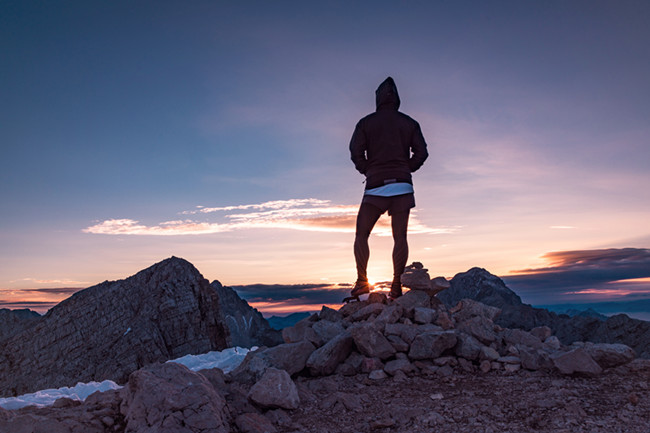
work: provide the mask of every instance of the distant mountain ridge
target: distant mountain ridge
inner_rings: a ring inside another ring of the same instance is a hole
[[[466,272],[457,274],[450,281],[451,288],[438,294],[439,299],[450,307],[456,305],[463,297],[476,300],[487,305],[498,307],[502,310],[495,323],[503,327],[529,330],[541,326],[548,326],[563,344],[570,344],[576,341],[589,341],[597,343],[622,343],[634,348],[639,357],[650,358],[650,322],[634,319],[622,314],[616,315],[603,320],[592,315],[579,315],[570,316],[556,313],[522,303],[521,299],[498,277],[481,268],[473,268]]]

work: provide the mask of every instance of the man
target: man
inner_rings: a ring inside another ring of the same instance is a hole
[[[367,276],[367,266],[369,258],[368,238],[376,222],[385,211],[390,215],[394,245],[392,256],[393,262],[393,280],[391,286],[390,297],[394,299],[402,295],[400,278],[405,268],[408,257],[407,230],[410,209],[415,206],[411,173],[420,168],[428,156],[427,146],[418,123],[413,119],[398,111],[400,100],[394,80],[390,76],[376,89],[376,111],[360,120],[357,124],[350,143],[351,158],[357,170],[366,177],[364,195],[358,212],[354,248],[357,271],[357,280],[351,294],[353,298],[369,292],[371,288]]]

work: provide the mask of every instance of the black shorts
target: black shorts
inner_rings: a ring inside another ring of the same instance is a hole
[[[408,193],[395,196],[383,197],[385,196],[363,195],[362,204],[366,203],[374,206],[378,208],[383,212],[388,211],[389,216],[393,214],[393,213],[406,211],[414,207],[415,207],[414,193]]]

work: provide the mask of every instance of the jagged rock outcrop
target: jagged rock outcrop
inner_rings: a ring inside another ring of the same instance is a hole
[[[4,308],[0,310],[0,342],[22,331],[37,322],[41,315],[34,311],[27,309],[10,310]]]
[[[0,392],[2,396],[18,395],[42,389],[74,385],[78,382],[101,381],[107,378],[123,384],[130,373],[146,365],[186,355],[224,349],[228,346],[228,331],[220,307],[217,293],[192,264],[180,258],[172,257],[154,265],[124,280],[105,282],[76,293],[53,308],[33,325],[0,343]]]
[[[241,299],[233,289],[222,285],[219,281],[216,280],[211,283],[211,287],[217,292],[222,312],[229,331],[229,345],[249,348],[253,346],[274,346],[283,342],[281,334],[278,330],[273,329],[259,311],[251,307],[245,300]]]
[[[568,316],[522,303],[520,298],[498,277],[481,268],[475,267],[464,273],[458,273],[450,282],[451,288],[437,295],[449,308],[464,298],[474,299],[484,304],[500,308],[501,312],[495,323],[503,327],[530,330],[537,327],[548,326],[556,336],[565,346],[577,341],[588,341],[596,343],[621,343],[633,348],[639,357],[650,358],[650,322],[634,319],[622,314],[610,317],[604,320],[592,314]]]

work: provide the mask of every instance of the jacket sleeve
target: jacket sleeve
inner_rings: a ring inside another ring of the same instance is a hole
[[[361,174],[365,174],[367,170],[368,161],[366,156],[367,146],[366,138],[360,121],[356,126],[350,142],[350,148],[351,158],[356,168]]]
[[[413,133],[411,142],[410,146],[412,154],[409,160],[409,167],[411,172],[414,172],[420,168],[428,157],[427,145],[424,138],[419,125],[416,121],[415,123],[415,130]]]

